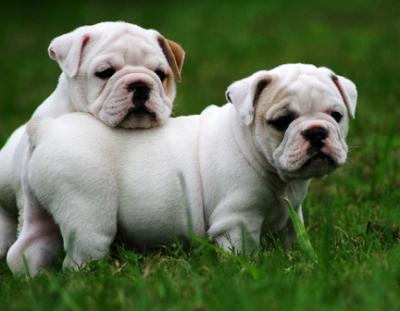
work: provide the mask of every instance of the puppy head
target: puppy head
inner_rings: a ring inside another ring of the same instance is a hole
[[[354,117],[357,98],[357,91],[353,82],[335,74],[329,69],[322,67],[318,68],[312,65],[294,64],[286,64],[269,71],[260,71],[247,78],[233,83],[228,89],[226,95],[228,100],[236,107],[243,126],[250,127],[255,146],[276,169],[280,177],[286,181],[296,179],[305,179],[324,176],[346,162],[348,148],[345,140],[348,130],[349,116]]]
[[[69,33],[56,38],[51,43],[48,50],[50,57],[58,62],[68,81],[70,92],[70,101],[76,111],[90,112],[107,125],[111,127],[137,128],[147,128],[163,124],[171,114],[172,104],[176,94],[176,81],[180,81],[185,52],[180,45],[165,38],[155,30],[147,30],[135,25],[122,22],[105,22],[94,25],[80,27]]]

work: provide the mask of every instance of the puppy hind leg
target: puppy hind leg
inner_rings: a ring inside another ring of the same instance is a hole
[[[108,252],[116,236],[117,230],[117,198],[116,183],[110,171],[104,169],[99,173],[100,164],[96,163],[90,169],[87,164],[85,174],[73,171],[69,167],[64,171],[59,171],[56,177],[58,183],[56,186],[54,181],[47,179],[48,184],[46,185],[47,191],[52,191],[52,198],[46,203],[46,208],[52,215],[55,221],[59,226],[63,241],[64,248],[66,255],[63,265],[64,269],[70,269],[77,270],[89,261],[99,259],[105,256]]]
[[[9,267],[14,274],[18,274],[27,273],[32,276],[36,274],[42,269],[50,267],[61,250],[62,241],[58,226],[55,223],[52,217],[40,205],[38,201],[25,181],[23,183],[24,201],[24,206],[22,212],[22,224],[21,231],[16,242],[11,247],[7,255],[7,262]]]
[[[11,246],[15,241],[16,240],[17,228],[17,217],[12,215],[9,215],[0,205],[0,259],[1,259],[5,258],[8,251]]]
[[[31,188],[38,200],[58,225],[60,230],[66,255],[64,262],[64,268],[71,268],[76,269],[88,261],[99,259],[107,253],[116,235],[117,227],[117,187],[113,169],[105,159],[95,156],[97,145],[91,145],[85,141],[85,149],[92,151],[87,153],[78,153],[67,143],[51,150],[53,158],[48,157],[49,148],[54,145],[43,140],[35,149],[30,159],[28,181]],[[74,144],[79,145],[79,138],[74,139]]]
[[[17,229],[17,212],[15,191],[12,185],[13,175],[14,172],[12,166],[16,146],[21,134],[21,130],[17,130],[11,137],[0,151],[0,259],[6,258],[5,257],[9,248],[16,239]]]
[[[64,269],[71,269],[76,270],[82,267],[86,263],[90,261],[100,259],[108,253],[117,233],[117,207],[116,200],[113,195],[109,198],[100,195],[97,199],[80,196],[75,192],[73,200],[68,206],[59,208],[66,211],[65,215],[59,214],[55,215],[58,219],[64,242],[64,248],[66,255],[63,265]]]

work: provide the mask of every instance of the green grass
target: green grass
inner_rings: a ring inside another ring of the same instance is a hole
[[[356,118],[352,123],[348,141],[351,148],[348,164],[324,180],[314,181],[304,206],[307,233],[319,263],[313,263],[300,246],[287,253],[279,247],[265,250],[248,257],[234,257],[216,250],[210,243],[197,241],[187,252],[177,245],[162,250],[137,253],[121,250],[118,255],[92,264],[83,271],[63,273],[56,269],[32,279],[13,278],[4,262],[0,263],[0,310],[245,310],[333,310],[338,309],[361,310],[391,310],[400,308],[400,250],[398,226],[400,222],[400,64],[400,6],[397,1],[352,0],[295,2],[291,1],[150,1],[74,2],[64,4],[57,1],[40,6],[31,2],[2,8],[0,39],[1,81],[0,86],[0,146],[15,128],[27,120],[35,108],[55,87],[59,70],[56,64],[48,59],[46,49],[51,38],[81,25],[106,20],[124,20],[155,28],[184,46],[187,53],[182,82],[179,86],[175,115],[198,113],[208,104],[224,104],[224,91],[231,82],[258,70],[289,62],[305,62],[327,66],[356,82],[360,93]]]

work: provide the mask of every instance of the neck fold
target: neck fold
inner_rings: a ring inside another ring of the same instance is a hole
[[[256,147],[252,139],[248,139],[252,136],[251,128],[249,126],[245,126],[240,120],[235,108],[231,105],[229,122],[234,138],[235,142],[243,155],[250,165],[256,170],[258,174],[265,178],[271,175],[277,175],[277,173],[273,166],[268,162],[262,154]]]

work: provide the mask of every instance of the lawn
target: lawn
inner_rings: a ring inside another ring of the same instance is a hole
[[[349,162],[333,175],[313,183],[304,205],[306,228],[319,261],[315,264],[300,247],[286,253],[279,247],[263,250],[249,257],[232,256],[220,251],[205,241],[195,241],[190,249],[184,251],[179,244],[163,249],[136,253],[119,249],[113,256],[92,264],[82,271],[63,273],[58,268],[33,278],[13,278],[4,261],[0,263],[0,310],[310,310],[400,310],[400,78],[400,4],[396,1],[349,0],[296,2],[292,1],[151,1],[117,1],[62,2],[55,1],[39,7],[34,1],[2,7],[0,46],[2,81],[0,85],[0,146],[15,128],[28,120],[33,111],[55,87],[60,68],[47,57],[47,46],[51,39],[80,25],[106,20],[123,20],[158,30],[166,36],[182,44],[187,54],[182,83],[178,87],[175,115],[198,113],[209,104],[224,105],[224,91],[229,84],[258,70],[272,68],[282,63],[301,62],[326,66],[354,81],[358,87],[359,97],[356,119],[352,121],[348,140],[350,148]]]

